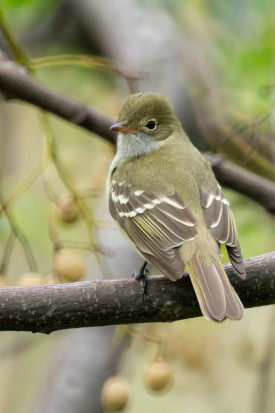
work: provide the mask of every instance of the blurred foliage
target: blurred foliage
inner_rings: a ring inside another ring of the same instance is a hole
[[[242,250],[245,258],[248,258],[257,255],[263,254],[270,251],[273,251],[275,247],[275,241],[274,237],[275,231],[275,218],[267,213],[257,204],[252,202],[245,197],[239,195],[231,191],[226,190],[225,193],[231,204],[234,212],[234,216],[236,220],[240,242],[242,246]]]
[[[1,0],[1,8],[5,13],[9,21],[16,22],[16,30],[20,31],[30,27],[34,21],[40,20],[48,13],[56,7],[62,0],[6,0]]]
[[[234,0],[227,2],[216,0],[175,0],[168,2],[161,0],[154,1],[169,10],[172,15],[190,36],[194,35],[201,39],[208,46],[209,54],[208,59],[213,61],[222,74],[222,83],[217,79],[225,98],[225,108],[228,108],[234,118],[247,118],[247,113],[252,117],[260,112],[268,110],[274,105],[274,98],[273,93],[264,93],[270,91],[269,87],[273,85],[274,65],[275,8],[272,0],[245,0],[241,2]]]

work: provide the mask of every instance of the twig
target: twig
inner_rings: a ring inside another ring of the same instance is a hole
[[[28,59],[18,42],[15,38],[12,31],[10,29],[6,19],[3,13],[0,8],[0,28],[3,33],[5,38],[8,43],[9,46],[13,52],[16,61],[26,67],[28,67]]]
[[[58,330],[81,327],[154,322],[169,322],[201,315],[189,277],[185,277],[177,282],[170,281],[161,276],[151,276],[148,283],[148,296],[147,301],[143,301],[139,283],[133,279],[125,280],[100,280],[66,284],[31,287],[1,287],[0,292],[1,312],[0,310],[0,331],[28,331],[44,333],[49,333]],[[247,275],[247,280],[243,281],[237,279],[231,266],[227,265],[225,269],[246,308],[271,304],[275,304],[275,252],[245,260]]]
[[[62,65],[67,65],[71,66],[75,65],[92,69],[99,69],[103,71],[111,73],[111,74],[125,78],[127,82],[131,81],[135,81],[144,79],[148,77],[148,73],[144,71],[139,71],[129,70],[121,65],[118,64],[112,60],[105,57],[99,56],[83,55],[73,54],[66,55],[62,54],[62,55],[45,56],[40,58],[30,59],[29,65],[32,70],[36,70],[45,67],[54,67]]]
[[[41,111],[41,118],[43,125],[45,129],[45,134],[47,150],[47,157],[49,157],[53,163],[56,170],[60,179],[72,196],[79,209],[81,215],[87,227],[87,230],[92,248],[94,248],[96,244],[95,238],[93,232],[94,220],[91,209],[89,210],[84,200],[80,198],[76,189],[75,188],[70,175],[61,160],[57,150],[56,143],[50,123],[46,113]]]
[[[33,182],[36,178],[37,179],[41,172],[42,172],[43,168],[42,162],[41,161],[36,164],[20,182],[14,190],[12,194],[5,200],[5,204],[6,208],[8,206],[24,193]],[[1,209],[0,207],[0,216],[3,211],[2,207]]]
[[[0,204],[5,214],[10,226],[12,231],[16,237],[17,237],[20,242],[25,254],[27,260],[29,265],[30,271],[36,272],[38,269],[32,250],[30,246],[27,238],[23,232],[21,230],[11,212],[8,207],[7,207],[1,192],[0,190]]]
[[[10,259],[14,244],[16,237],[14,231],[11,231],[11,232],[6,243],[3,254],[0,266],[0,274],[6,274],[7,269]]]

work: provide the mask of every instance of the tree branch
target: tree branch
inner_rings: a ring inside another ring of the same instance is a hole
[[[21,68],[12,62],[0,57],[0,90],[7,100],[18,99],[36,106],[64,119],[93,133],[97,134],[112,144],[114,143],[114,135],[109,129],[114,120],[94,109],[91,108],[75,99],[49,89],[41,85],[29,76],[24,73]],[[233,189],[249,197],[259,203],[271,213],[275,214],[275,183],[223,159],[216,155],[205,154],[208,160],[209,160],[213,168],[215,174],[220,184]]]
[[[161,276],[151,276],[148,282],[148,295],[146,301],[142,301],[142,294],[139,283],[133,279],[105,281],[100,280],[70,284],[51,285],[34,287],[1,287],[0,292],[1,309],[0,314],[0,331],[28,331],[44,333],[50,333],[57,330],[82,327],[151,322],[169,322],[201,315],[195,295],[189,277],[185,277],[177,282],[172,282]],[[236,278],[230,264],[225,267],[233,285],[246,308],[275,304],[275,251],[245,261],[247,273],[247,281],[242,281]]]
[[[1,92],[7,100],[18,99],[36,106],[89,131],[99,135],[109,142],[114,143],[114,134],[109,130],[111,125],[113,124],[113,120],[95,109],[91,108],[77,100],[57,92],[51,90],[41,85],[25,73],[24,70],[12,62],[0,59],[0,88]]]

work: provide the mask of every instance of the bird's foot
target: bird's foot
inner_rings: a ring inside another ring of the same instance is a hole
[[[140,270],[136,271],[132,274],[132,277],[136,279],[135,280],[139,281],[142,291],[143,295],[142,298],[144,302],[146,298],[147,282],[147,280],[149,273],[147,269],[147,262],[145,262],[141,268]]]

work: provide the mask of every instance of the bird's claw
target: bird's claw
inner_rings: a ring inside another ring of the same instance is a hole
[[[147,280],[149,273],[146,267],[144,269],[143,266],[140,270],[136,271],[132,274],[132,276],[135,280],[139,281],[143,294],[142,298],[144,302],[146,298],[147,282]]]

